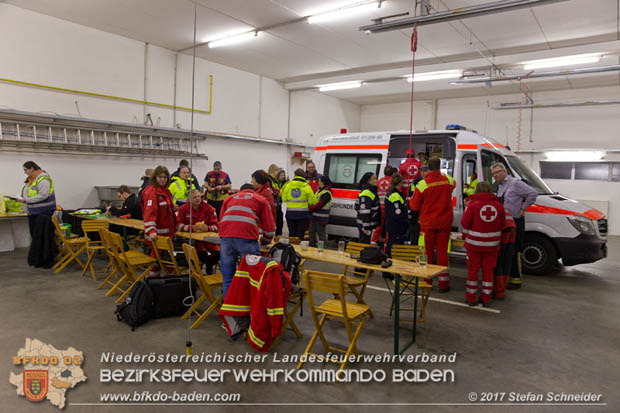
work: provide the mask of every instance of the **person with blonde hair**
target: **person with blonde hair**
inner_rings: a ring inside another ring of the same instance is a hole
[[[151,176],[149,186],[143,191],[141,203],[144,221],[144,233],[147,244],[152,244],[159,236],[168,237],[174,237],[176,229],[176,217],[173,207],[173,198],[168,188],[170,181],[170,174],[168,170],[165,166],[157,166]],[[148,276],[159,276],[159,268],[155,267]],[[155,252],[153,249],[150,255],[156,258]]]

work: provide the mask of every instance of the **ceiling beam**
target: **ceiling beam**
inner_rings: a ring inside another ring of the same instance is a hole
[[[418,25],[419,26],[468,18],[514,10],[565,1],[568,0],[504,0],[494,2],[471,6],[458,9],[444,11],[407,18],[378,23],[370,25],[362,26],[358,30],[371,34],[395,30],[400,30]]]

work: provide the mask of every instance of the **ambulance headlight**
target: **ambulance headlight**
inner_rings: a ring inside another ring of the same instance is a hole
[[[594,223],[592,219],[585,217],[577,215],[573,216],[566,217],[576,230],[583,234],[588,235],[596,235]]]

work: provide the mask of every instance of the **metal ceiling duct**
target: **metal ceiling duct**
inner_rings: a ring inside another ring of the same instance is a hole
[[[385,22],[379,22],[375,24],[360,27],[359,30],[369,33],[377,33],[394,30],[399,30],[417,25],[419,26],[454,20],[457,20],[519,9],[537,6],[559,2],[568,0],[505,0],[498,1],[451,10],[444,11],[407,18]]]
[[[482,77],[459,79],[449,82],[456,85],[465,84],[486,83],[504,81],[517,81],[538,78],[578,75],[596,73],[616,71],[620,71],[620,65],[611,65],[609,66],[603,66],[590,68],[586,68],[566,70],[543,72],[538,73],[532,72],[528,74],[518,75],[513,75],[490,77]]]
[[[576,102],[560,103],[538,104],[513,104],[507,103],[493,108],[496,110],[523,109],[531,108],[535,109],[544,108],[569,107],[584,106],[594,106],[605,105],[620,104],[620,99],[615,99],[613,100],[590,101]]]

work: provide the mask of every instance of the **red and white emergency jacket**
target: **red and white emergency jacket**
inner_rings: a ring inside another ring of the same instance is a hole
[[[225,237],[240,238],[252,240],[258,240],[260,230],[262,230],[263,240],[267,244],[271,242],[275,234],[275,224],[270,206],[265,198],[253,191],[248,189],[240,192],[225,199],[220,214],[220,220],[219,233],[220,237]]]
[[[219,312],[229,335],[234,336],[247,328],[247,339],[250,345],[260,352],[267,352],[273,340],[281,334],[284,317],[284,309],[287,303],[291,287],[290,276],[279,263],[268,257],[262,257],[248,254],[243,257],[238,267]]]
[[[465,236],[465,247],[469,250],[483,252],[493,252],[500,250],[500,242],[502,231],[506,222],[506,215],[505,209],[497,196],[490,193],[478,193],[470,196],[469,201],[463,215],[461,222]]]
[[[172,237],[175,235],[176,227],[176,216],[173,210],[173,198],[167,187],[156,187],[149,184],[142,193],[141,204],[143,215],[145,236],[150,236],[154,231],[159,236]]]

